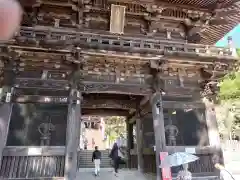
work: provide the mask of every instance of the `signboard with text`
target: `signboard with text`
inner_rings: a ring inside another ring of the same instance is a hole
[[[165,168],[161,168],[162,170],[162,180],[172,180],[171,168],[167,167]],[[167,155],[168,157],[168,152],[160,152],[160,158],[161,162]]]

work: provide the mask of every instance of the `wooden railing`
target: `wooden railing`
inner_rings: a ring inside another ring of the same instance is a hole
[[[65,159],[64,152],[64,147],[52,147],[47,148],[31,147],[8,147],[4,149],[2,161],[0,171],[0,177],[4,179],[28,179],[51,178],[60,178],[64,176]]]
[[[203,155],[198,155],[200,159],[196,161],[189,164],[189,170],[193,173],[197,173],[210,174],[214,172],[214,166],[211,160],[212,159],[212,155],[210,154],[205,154]],[[145,155],[143,156],[144,162],[144,171],[147,173],[155,173],[156,171],[156,166],[155,155]],[[177,173],[180,169],[180,167],[171,167],[172,173]]]
[[[206,148],[197,148],[196,146],[195,150],[196,154],[199,158],[200,159],[196,161],[189,164],[189,168],[191,172],[195,174],[210,175],[215,175],[215,170],[214,165],[212,161],[212,153],[214,150],[215,149],[204,147]],[[145,148],[143,151],[144,167],[144,171],[147,173],[156,173],[156,166],[155,151],[154,153],[153,149]],[[137,167],[137,152],[133,150],[131,152],[131,165],[135,165],[136,169]],[[184,152],[186,147],[174,147],[175,150],[176,148],[176,151],[172,151],[173,148],[172,148],[168,146],[167,149],[170,154],[174,152]],[[177,173],[180,169],[180,167],[172,167],[171,169],[173,174]]]
[[[204,174],[213,173],[215,170],[214,166],[212,162],[212,154],[200,154],[202,155],[197,155],[199,158],[200,159],[194,162],[190,163],[189,164],[189,170],[193,173],[202,173]],[[177,173],[179,169],[179,167],[173,167],[172,170],[173,173]]]
[[[27,179],[47,177],[51,178],[54,177],[62,177],[64,176],[65,156],[4,156],[2,160],[2,163],[0,171],[0,177],[11,179],[20,178],[25,178]]]
[[[199,44],[193,44],[167,40],[158,40],[152,39],[131,37],[125,36],[116,36],[109,34],[98,34],[86,32],[72,31],[67,31],[63,29],[58,29],[42,27],[36,27],[38,28],[30,27],[22,27],[22,28],[18,37],[16,37],[16,41],[14,40],[9,43],[13,45],[17,42],[25,43],[29,43],[33,45],[39,45],[44,47],[44,45],[50,45],[55,48],[61,47],[61,49],[68,45],[72,45],[89,48],[98,48],[102,49],[115,50],[120,48],[124,50],[133,52],[133,51],[155,53],[159,55],[163,54],[170,55],[174,53],[183,53],[191,55],[204,56],[210,56],[231,57],[235,56],[234,52],[229,49],[231,48],[222,48],[218,47]]]

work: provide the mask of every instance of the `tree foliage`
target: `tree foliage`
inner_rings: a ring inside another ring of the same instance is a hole
[[[235,69],[231,72],[224,76],[222,80],[219,84],[220,88],[219,95],[220,103],[216,108],[216,112],[218,121],[219,129],[220,132],[225,138],[232,139],[232,133],[234,134],[235,130],[240,129],[240,68],[239,64],[237,64]],[[240,58],[240,49],[237,49],[237,53]]]
[[[115,141],[118,137],[125,138],[126,136],[126,127],[125,118],[123,117],[115,116],[111,116],[113,117],[106,118],[105,121],[105,134],[108,138],[110,144]]]
[[[220,83],[220,91],[219,96],[221,100],[225,101],[234,100],[232,101],[239,100],[240,100],[240,71],[236,70],[238,71],[234,71],[226,75]]]
[[[218,122],[219,131],[221,135],[224,139],[232,139],[232,137],[236,130],[240,129],[240,102],[235,102],[235,103],[231,101],[227,101],[225,102],[221,102],[221,104],[217,105],[215,109]]]

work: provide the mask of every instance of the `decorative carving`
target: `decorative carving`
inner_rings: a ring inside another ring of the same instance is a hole
[[[51,89],[68,90],[69,88],[69,82],[67,81],[51,80],[32,79],[18,78],[15,83],[15,87],[20,88],[42,88]]]
[[[167,135],[168,141],[168,145],[171,146],[176,146],[176,138],[178,134],[178,132],[179,132],[177,127],[174,125],[170,124],[170,125],[165,126],[165,131]]]
[[[109,85],[103,84],[87,84],[85,85],[84,83],[83,88],[84,89],[80,89],[85,92],[96,91],[94,92],[104,91],[108,89],[109,87]]]
[[[201,96],[204,97],[208,98],[209,100],[214,101],[216,100],[217,94],[219,90],[218,82],[211,82],[203,84],[203,88],[201,92]]]
[[[38,126],[38,130],[41,135],[40,140],[40,145],[43,146],[48,146],[50,145],[51,133],[51,132],[55,130],[55,126],[51,123],[51,119],[48,115],[47,120],[49,122],[43,123],[42,123]]]
[[[130,109],[128,110],[135,109],[136,107],[136,103],[134,101],[128,100],[107,100],[101,99],[97,100],[91,99],[83,99],[83,100],[81,105],[85,108],[104,108],[121,109]]]
[[[69,100],[68,97],[64,96],[51,96],[35,95],[21,95],[15,94],[14,98],[13,99],[14,102],[23,103],[49,103],[64,104],[68,103]]]
[[[123,94],[137,94],[142,95],[147,94],[151,92],[150,87],[146,85],[130,84],[115,84],[107,83],[109,84],[103,83],[99,83],[85,82],[83,81],[81,85],[80,83],[80,91],[87,92],[85,93],[102,92],[112,92]]]

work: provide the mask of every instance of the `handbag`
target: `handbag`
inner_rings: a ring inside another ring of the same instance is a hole
[[[118,156],[122,159],[124,159],[124,155],[123,154],[120,150],[119,148],[118,150]]]

